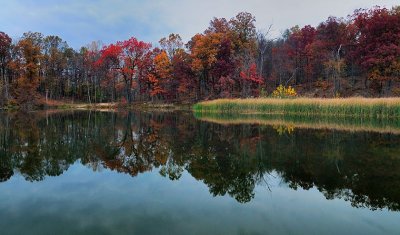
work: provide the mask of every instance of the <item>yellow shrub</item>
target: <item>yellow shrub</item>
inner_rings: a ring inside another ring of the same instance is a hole
[[[273,91],[272,96],[272,97],[279,98],[290,98],[298,96],[295,90],[295,89],[290,86],[286,87],[282,85],[280,85]]]

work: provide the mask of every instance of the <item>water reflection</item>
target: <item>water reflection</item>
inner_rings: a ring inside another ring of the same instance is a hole
[[[268,188],[270,178],[278,176],[282,182],[294,190],[316,188],[328,199],[341,198],[348,201],[355,207],[366,207],[373,210],[385,208],[396,211],[400,210],[400,136],[392,133],[360,132],[351,132],[323,129],[304,129],[278,125],[273,126],[245,125],[224,125],[197,120],[189,113],[98,112],[49,112],[5,114],[0,116],[0,179],[3,183],[16,175],[21,175],[28,181],[43,181],[49,176],[59,176],[77,161],[95,171],[108,169],[130,175],[134,177],[145,172],[157,170],[161,176],[178,181],[182,175],[186,171],[197,180],[203,182],[214,196],[229,195],[242,203],[250,202],[255,196],[255,185],[262,185]]]

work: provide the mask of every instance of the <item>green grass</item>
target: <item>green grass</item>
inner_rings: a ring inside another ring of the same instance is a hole
[[[258,98],[254,99],[222,99],[197,103],[193,107],[194,113],[216,113],[249,114],[283,114],[309,116],[353,117],[374,118],[400,118],[400,98],[354,98],[332,99],[308,98],[282,99],[264,98]]]

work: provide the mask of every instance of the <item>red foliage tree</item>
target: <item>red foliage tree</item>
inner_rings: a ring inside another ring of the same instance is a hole
[[[370,79],[382,82],[386,81],[390,90],[391,81],[399,76],[400,72],[400,13],[394,9],[392,11],[385,8],[376,7],[369,10],[357,10],[353,16],[355,26],[357,31],[356,46],[353,52],[358,64],[367,72]]]
[[[128,40],[109,45],[102,50],[102,54],[98,63],[103,63],[107,61],[113,65],[110,68],[111,70],[118,71],[122,78],[125,84],[125,92],[126,98],[129,103],[133,102],[133,97],[148,90],[149,83],[148,80],[148,65],[152,63],[151,52],[151,45],[152,44],[137,40],[134,36]],[[114,78],[119,80],[119,77]]]
[[[250,65],[250,66],[247,70],[243,71],[240,72],[240,76],[243,81],[243,92],[246,96],[249,94],[258,95],[258,91],[259,85],[263,84],[264,79],[258,74],[256,64],[254,63]]]

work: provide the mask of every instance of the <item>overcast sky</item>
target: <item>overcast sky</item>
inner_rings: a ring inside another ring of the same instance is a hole
[[[272,23],[275,36],[280,34],[284,29],[289,28],[297,24],[301,26],[308,24],[315,26],[329,16],[345,17],[356,9],[361,8],[368,8],[378,5],[390,8],[400,4],[399,0],[328,0],[324,1],[310,0],[282,0],[276,1],[266,0],[142,0],[31,0],[0,0],[0,31],[4,31],[13,38],[18,38],[26,31],[36,31],[48,35],[58,35],[71,46],[76,49],[96,40],[101,40],[104,44],[126,39],[132,36],[150,42],[155,43],[162,37],[166,36],[170,33],[179,33],[186,42],[193,34],[205,31],[212,17],[224,17],[229,19],[235,16],[238,12],[245,11],[252,13],[257,19],[256,27],[263,29]]]

